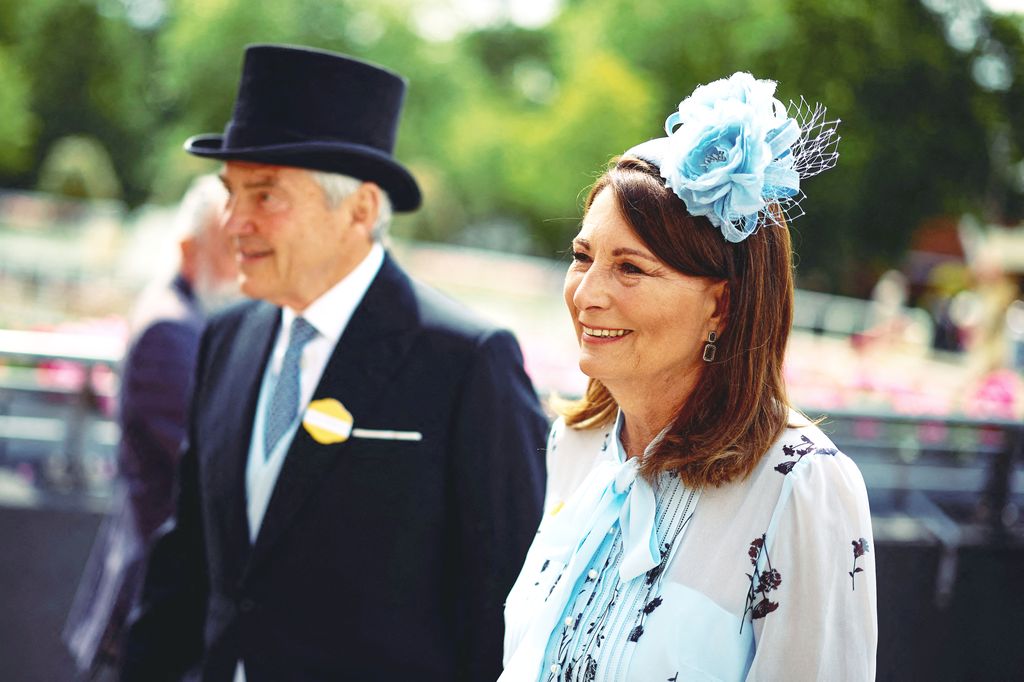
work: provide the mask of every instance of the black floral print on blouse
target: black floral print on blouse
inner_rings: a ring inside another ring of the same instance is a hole
[[[853,570],[847,573],[851,576],[851,589],[855,591],[855,575],[860,572],[863,572],[863,568],[857,566],[858,559],[870,551],[869,541],[863,537],[856,540],[852,541],[854,559],[853,560]]]
[[[586,682],[595,680],[597,672],[597,660],[585,650],[573,658],[569,649],[572,642],[572,635],[581,625],[584,611],[580,611],[570,624],[563,626],[557,654],[558,665],[547,678],[547,682],[571,681],[577,679]],[[605,637],[603,633],[607,620],[619,600],[619,590],[616,588],[611,599],[597,619],[589,622],[586,633],[598,649],[602,647]],[[611,572],[610,565],[612,558],[608,556],[598,578],[586,577],[583,585],[577,595],[577,599],[588,589],[587,584],[602,580]],[[596,589],[590,588],[590,593],[586,606],[590,606],[597,594]]]
[[[768,593],[776,589],[781,585],[782,579],[781,573],[772,565],[765,542],[766,534],[753,540],[747,552],[753,567],[752,574],[746,574],[750,581],[744,613],[744,617],[741,621],[741,633],[747,612],[751,614],[751,620],[762,618],[773,612],[779,607],[779,603],[769,600]],[[762,572],[756,569],[762,552],[765,558],[765,568]]]
[[[644,632],[643,625],[643,619],[648,616],[659,606],[663,603],[662,597],[656,597],[645,604],[642,610],[640,623],[637,624],[631,632],[628,640],[632,642],[637,642]]]
[[[624,552],[620,531],[614,526],[595,558],[604,555],[593,564],[592,569],[583,575],[574,595],[569,598],[567,612],[549,647],[541,680],[545,682],[593,682],[612,669],[601,670],[608,665],[622,665],[645,632],[650,617],[665,603],[662,594],[662,582],[675,544],[691,518],[697,491],[687,489],[679,483],[678,476],[666,473],[655,489],[661,491],[671,512],[662,509],[657,526],[660,543],[660,562],[648,571],[628,581],[622,581],[618,569]],[[635,614],[632,619],[626,614],[630,611]]]
[[[800,443],[793,445],[783,445],[783,455],[790,457],[796,457],[795,460],[786,461],[779,464],[775,467],[776,471],[784,475],[790,473],[799,461],[805,456],[810,454],[819,455],[829,455],[834,456],[839,451],[835,448],[822,448],[818,447],[806,436],[802,434]]]

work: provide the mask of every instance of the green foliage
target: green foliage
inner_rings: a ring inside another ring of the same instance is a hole
[[[29,91],[28,107],[38,125],[29,177],[15,175],[14,182],[30,186],[36,184],[42,161],[56,141],[69,135],[87,135],[99,140],[113,161],[116,173],[127,181],[129,199],[137,201],[145,196],[146,179],[140,172],[149,131],[154,128],[154,117],[147,100],[147,69],[151,52],[146,34],[132,27],[117,3],[102,3],[104,14],[96,3],[83,0],[38,0],[30,3],[1,0],[4,4],[0,14],[9,22],[10,34],[3,35],[8,55],[26,77]],[[5,77],[1,89],[8,87]]]
[[[398,221],[396,233],[415,238],[471,242],[481,225],[512,225],[506,248],[520,248],[525,233],[533,253],[551,256],[563,248],[576,228],[583,194],[611,158],[639,141],[662,134],[662,121],[695,85],[742,70],[779,81],[779,97],[822,101],[843,122],[840,166],[807,184],[807,215],[793,225],[803,281],[848,293],[864,293],[880,269],[898,264],[917,225],[936,216],[974,212],[989,220],[1018,221],[1024,213],[1024,86],[1024,25],[1019,17],[982,17],[978,44],[953,48],[947,40],[943,20],[918,0],[822,2],[815,0],[709,0],[654,3],[631,0],[564,0],[563,10],[548,26],[533,30],[502,23],[471,30],[445,42],[427,40],[417,32],[418,12],[432,0],[290,0],[258,6],[239,0],[169,0],[161,20],[148,23],[133,18],[131,0],[0,0],[0,185],[33,187],[42,182],[44,158],[64,158],[53,146],[68,135],[96,139],[110,156],[114,188],[120,181],[128,202],[176,200],[192,176],[214,166],[180,152],[188,135],[221,130],[230,117],[244,45],[254,42],[286,42],[342,51],[391,67],[411,81],[396,154],[413,169],[425,189],[425,209]],[[1008,90],[981,86],[977,74],[979,56],[992,49],[1004,56],[1013,80]]]
[[[39,189],[45,192],[80,199],[117,199],[121,197],[121,187],[109,156],[103,145],[93,138],[82,136],[69,136],[56,141],[39,170]]]
[[[30,86],[28,77],[18,63],[12,59],[8,49],[0,43],[0,140],[5,141],[0,147],[0,171],[17,172],[26,170],[31,162],[31,153],[38,125],[29,105]]]
[[[667,4],[607,0],[575,4],[556,25],[572,59],[583,60],[597,45],[629,57],[631,64],[644,70],[666,95],[659,108],[665,117],[695,85],[742,70],[779,81],[779,97],[784,100],[801,96],[827,104],[832,115],[843,120],[840,164],[836,170],[806,183],[808,214],[793,225],[800,258],[799,274],[826,287],[865,295],[881,270],[899,262],[914,229],[933,216],[986,211],[990,220],[1020,220],[1020,186],[1013,192],[1001,176],[1012,162],[1021,160],[1020,127],[1024,71],[1020,20],[992,20],[992,35],[1011,51],[1018,78],[1007,92],[991,92],[979,87],[971,72],[977,51],[960,52],[947,43],[940,20],[916,1],[890,2],[882,8],[871,2],[822,3],[815,0],[752,0]],[[993,141],[1006,127],[1014,130],[1003,164],[993,159]],[[991,202],[993,187],[1001,187],[1002,202]]]

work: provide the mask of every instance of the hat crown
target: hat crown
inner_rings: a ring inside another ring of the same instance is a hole
[[[386,69],[340,54],[309,48],[284,45],[251,45],[246,50],[241,78],[231,121],[227,125],[223,133],[191,136],[184,144],[187,152],[207,158],[279,165],[348,175],[380,186],[387,193],[396,211],[413,211],[421,204],[421,192],[413,175],[392,156],[406,88],[406,79]]]
[[[273,45],[255,45],[247,48],[233,115],[225,130],[225,144],[230,148],[309,141],[334,141],[368,146],[389,154],[393,153],[406,84],[400,76],[384,69],[343,55],[307,48]]]

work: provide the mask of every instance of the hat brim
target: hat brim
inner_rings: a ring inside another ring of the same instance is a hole
[[[320,141],[300,142],[252,147],[234,148],[225,148],[223,135],[214,134],[192,136],[184,144],[185,151],[194,155],[211,159],[244,161],[294,167],[348,175],[364,181],[374,182],[387,192],[395,211],[406,212],[417,210],[422,202],[422,194],[416,181],[408,170],[389,156],[374,148],[363,145],[338,142]]]

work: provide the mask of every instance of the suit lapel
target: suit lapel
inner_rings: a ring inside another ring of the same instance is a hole
[[[280,317],[280,308],[264,303],[258,303],[240,322],[231,347],[222,367],[216,369],[220,376],[219,391],[210,402],[209,409],[216,411],[215,423],[224,425],[223,429],[210,429],[214,436],[211,451],[216,454],[209,458],[207,483],[211,498],[218,507],[218,516],[228,542],[236,544],[237,553],[228,551],[228,556],[246,556],[249,548],[249,535],[246,488],[246,471],[255,413],[262,377],[276,334]]]
[[[417,335],[419,318],[411,282],[387,255],[380,270],[351,319],[328,362],[314,395],[314,399],[331,398],[339,400],[353,415],[356,427],[370,412],[376,398],[398,368]],[[352,441],[330,446],[320,445],[300,426],[287,454],[263,519],[253,552],[250,567],[260,561],[288,527],[308,497],[315,492],[330,470],[352,445]]]

